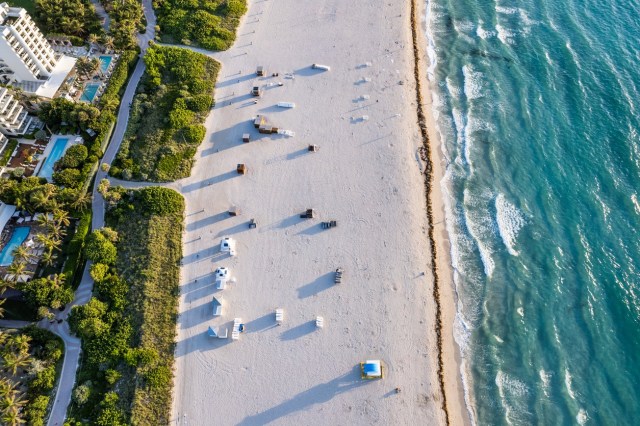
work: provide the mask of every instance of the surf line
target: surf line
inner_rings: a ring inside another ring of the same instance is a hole
[[[436,245],[434,237],[434,224],[432,198],[432,190],[434,182],[432,156],[423,105],[423,101],[421,89],[420,58],[418,39],[418,22],[416,0],[411,0],[411,27],[413,48],[417,119],[421,134],[422,142],[421,156],[426,165],[424,170],[427,214],[428,218],[428,234],[431,256],[431,270],[433,277],[433,295],[436,307],[436,320],[435,329],[437,341],[438,359],[437,373],[442,397],[442,408],[444,412],[446,425],[450,424],[445,388],[443,358],[442,325],[442,312],[439,285],[439,279],[436,258]]]

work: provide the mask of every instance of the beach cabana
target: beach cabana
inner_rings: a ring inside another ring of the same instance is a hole
[[[225,252],[231,254],[229,255],[234,256],[236,255],[235,244],[235,240],[232,239],[228,237],[226,237],[221,241],[220,250],[221,252]]]
[[[237,169],[236,169],[238,174],[244,175],[246,173],[247,169],[246,165],[242,163],[241,164],[237,164]]]
[[[265,74],[265,70],[263,66],[257,66],[256,75],[259,76],[264,76]]]
[[[361,371],[361,375],[362,379],[369,380],[379,379],[383,378],[383,367],[380,360],[369,360],[360,363]]]

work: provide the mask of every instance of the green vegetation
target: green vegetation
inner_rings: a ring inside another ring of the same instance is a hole
[[[36,8],[35,1],[33,0],[11,0],[7,2],[11,7],[21,7],[27,10],[30,15],[34,16]]]
[[[47,34],[58,34],[85,38],[90,34],[100,34],[102,30],[98,16],[96,14],[94,7],[89,0],[35,0],[35,15],[30,11],[39,28]]]
[[[168,42],[176,42],[189,45],[193,43],[210,50],[224,50],[229,48],[235,39],[235,31],[239,23],[239,19],[246,11],[246,0],[155,0],[154,5],[158,18],[158,23],[160,27],[163,41]]]
[[[203,123],[213,103],[213,94],[214,84],[220,65],[214,60],[202,54],[179,48],[155,46],[148,49],[144,58],[147,68],[139,92],[134,99],[128,129],[115,162],[110,171],[111,175],[126,179],[157,181],[170,181],[188,176],[194,161],[193,157],[205,133]]]
[[[118,49],[133,49],[136,45],[136,35],[144,26],[142,22],[143,18],[143,14],[141,2],[136,0],[103,0],[102,3],[111,19],[110,28],[110,32],[113,39],[113,45]]]
[[[0,331],[0,423],[7,425],[17,425],[27,423],[33,426],[43,426],[46,413],[50,398],[50,394],[54,387],[58,373],[61,367],[63,350],[63,344],[61,339],[48,331],[39,329],[33,326],[18,330]]]
[[[16,139],[10,139],[7,143],[2,152],[0,155],[0,166],[5,166],[8,162],[10,158],[11,155],[18,144],[18,140]]]
[[[90,272],[96,283],[96,293],[87,305],[73,308],[70,320],[71,329],[83,339],[83,356],[71,407],[69,425],[81,425],[80,419],[88,419],[92,424],[105,425],[138,424],[169,424],[174,346],[179,276],[184,201],[178,193],[166,188],[147,188],[129,192],[120,187],[110,189],[107,183],[101,182],[100,187],[109,200],[107,223],[110,227],[92,233],[85,248],[86,255],[95,261]]]

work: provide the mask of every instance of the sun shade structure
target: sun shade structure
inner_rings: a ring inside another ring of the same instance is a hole
[[[380,360],[367,360],[367,361],[360,363],[361,369],[361,375],[362,379],[368,380],[379,379],[383,378],[383,368]]]
[[[214,316],[221,316],[222,314],[222,300],[220,297],[216,297],[214,296],[212,301],[213,315]]]

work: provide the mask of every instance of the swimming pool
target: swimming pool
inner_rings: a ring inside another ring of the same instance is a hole
[[[80,101],[88,102],[92,102],[95,97],[99,87],[100,87],[101,83],[89,83],[87,84],[86,84],[83,92],[80,98]]]
[[[15,228],[10,240],[0,253],[0,266],[9,266],[13,261],[13,251],[22,244],[28,235],[30,231],[30,227],[19,227]]]
[[[44,177],[50,180],[53,173],[53,168],[55,164],[64,154],[69,143],[69,138],[59,138],[52,143],[54,144],[38,173],[38,177]]]
[[[113,58],[114,57],[110,56],[104,55],[105,56],[100,56],[99,58],[101,62],[101,69],[102,73],[106,73]]]

